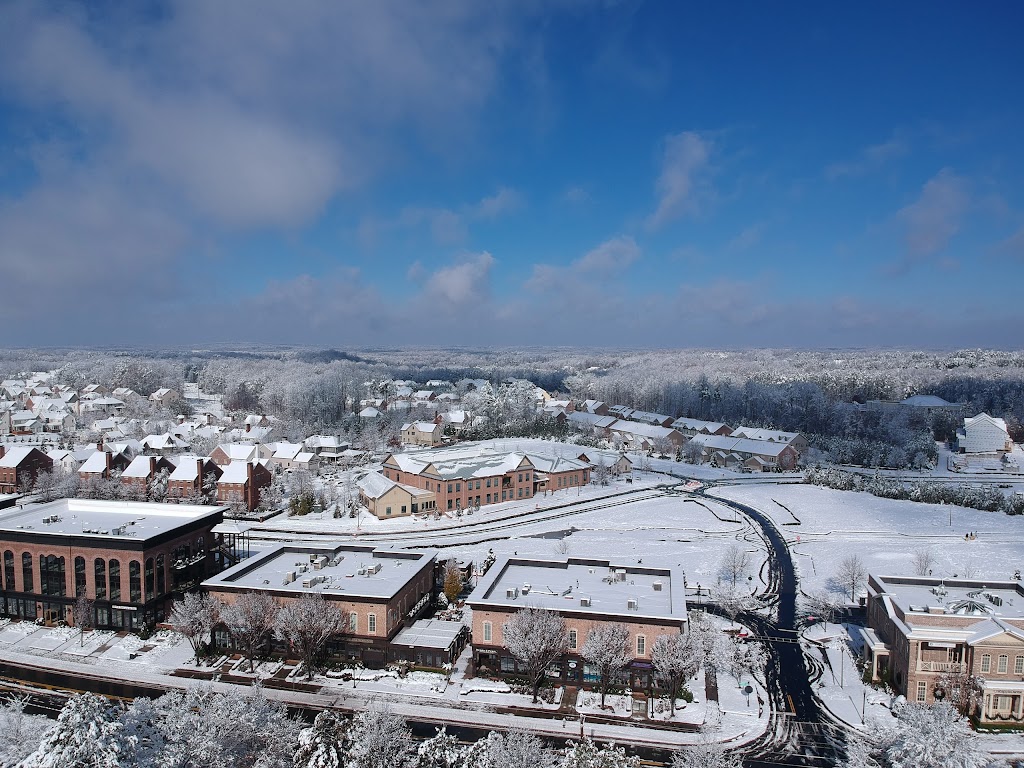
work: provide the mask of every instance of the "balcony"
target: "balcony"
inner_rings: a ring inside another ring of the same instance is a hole
[[[961,662],[947,662],[917,661],[917,672],[957,673],[966,671],[966,665]]]

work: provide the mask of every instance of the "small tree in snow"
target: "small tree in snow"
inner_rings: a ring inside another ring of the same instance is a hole
[[[42,715],[31,715],[24,712],[27,699],[13,698],[0,703],[0,765],[13,766],[19,763],[36,749],[47,732],[53,724],[50,719]]]
[[[989,758],[980,748],[977,736],[950,704],[944,702],[928,706],[906,703],[898,713],[898,725],[885,735],[880,745],[886,764],[892,768],[920,768],[925,765],[931,768],[981,768],[989,763]]]
[[[731,622],[735,622],[737,617],[742,613],[753,610],[757,607],[757,600],[741,587],[727,584],[711,589],[711,601],[716,604]]]
[[[730,672],[739,686],[743,677],[752,676],[756,677],[759,673],[763,672],[767,663],[767,657],[761,643],[740,641],[735,638],[728,641],[730,647],[728,655]]]
[[[600,707],[604,708],[606,695],[616,674],[628,664],[633,658],[629,632],[623,623],[603,623],[591,630],[581,650],[581,656],[589,663],[597,669],[600,679],[601,701]]]
[[[94,625],[94,601],[90,600],[84,592],[77,597],[73,610],[73,619],[80,632],[80,646],[84,646],[84,632],[88,629],[92,629]]]
[[[198,664],[200,650],[207,637],[211,637],[214,628],[219,621],[222,605],[218,600],[208,594],[186,593],[182,600],[175,601],[168,619],[168,623],[174,631],[186,638],[192,647],[196,663]]]
[[[293,768],[341,768],[344,764],[344,756],[348,746],[346,739],[346,729],[344,724],[331,710],[324,710],[317,715],[312,725],[299,733],[298,746],[293,759]]]
[[[852,554],[845,557],[840,561],[836,576],[837,581],[849,592],[851,602],[855,602],[857,594],[866,579],[866,568],[858,555]]]
[[[982,681],[968,671],[944,673],[937,681],[935,688],[944,692],[945,700],[963,717],[969,717],[983,698]]]
[[[326,646],[331,639],[341,634],[348,621],[347,614],[325,600],[320,593],[303,593],[299,600],[290,603],[278,612],[276,619],[275,632],[279,639],[287,643],[291,650],[299,655],[303,663],[308,679],[312,679],[316,670],[317,664]]]
[[[524,608],[512,616],[502,627],[505,647],[525,667],[533,688],[533,702],[537,703],[539,690],[544,680],[546,668],[566,651],[568,638],[564,620],[554,611],[537,608]]]
[[[118,768],[131,761],[134,754],[134,744],[127,738],[116,712],[104,698],[88,693],[72,697],[63,707],[52,730],[46,735],[35,751],[22,761],[20,768],[62,768],[66,766],[87,766],[91,768]]]
[[[481,768],[549,768],[554,762],[554,756],[550,750],[546,748],[541,740],[534,735],[520,731],[513,731],[502,733],[492,731],[483,742],[483,747],[471,753],[470,758],[474,760],[475,765]]]
[[[820,617],[825,624],[826,632],[828,623],[833,620],[842,607],[841,600],[834,593],[823,590],[818,590],[807,595],[807,605],[810,612],[814,615]]]
[[[264,592],[248,592],[240,594],[234,602],[221,610],[221,617],[237,647],[241,649],[249,663],[249,671],[253,672],[255,655],[268,641],[274,629],[279,606],[275,599]]]
[[[695,638],[690,634],[671,634],[658,636],[652,648],[652,664],[659,678],[668,688],[672,716],[674,715],[676,699],[681,695],[682,689],[688,679],[695,675],[700,665],[703,652],[694,642]]]
[[[672,768],[741,768],[742,762],[740,756],[734,752],[729,752],[721,742],[713,740],[704,735],[698,743],[683,748],[674,753],[672,763]]]
[[[417,768],[464,768],[468,749],[462,745],[457,737],[447,733],[446,728],[441,726],[436,732],[434,736],[421,742],[418,747],[416,764]]]
[[[462,590],[462,575],[456,559],[452,558],[445,563],[443,592],[447,598],[450,604],[456,601]]]
[[[409,760],[412,743],[412,736],[405,720],[396,714],[387,706],[376,704],[356,715],[353,720],[349,734],[350,743],[345,762],[347,768],[400,768]]]
[[[627,756],[623,748],[610,745],[600,748],[589,738],[585,737],[581,741],[571,743],[565,748],[560,768],[639,768],[640,762],[639,758],[635,756]]]
[[[737,583],[746,573],[750,566],[750,558],[748,552],[744,549],[734,544],[727,549],[720,563],[719,571],[722,579],[730,582],[734,588]]]
[[[928,576],[932,570],[935,564],[933,552],[930,547],[921,547],[914,552],[912,561],[915,575],[922,576]]]

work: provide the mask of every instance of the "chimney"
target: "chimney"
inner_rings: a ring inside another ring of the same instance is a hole
[[[6,449],[4,445],[0,445],[0,459],[2,459],[6,453]]]
[[[105,455],[105,460],[106,468],[105,477],[109,477],[111,472],[112,464],[112,454],[108,451]]]
[[[150,477],[151,476],[156,474],[156,464],[157,460],[155,456],[149,456],[150,473]]]
[[[244,496],[246,505],[246,512],[250,511],[256,506],[252,502],[257,492],[254,479],[254,471],[255,465],[253,461],[247,464],[247,485]]]
[[[247,422],[245,426],[245,432],[248,433],[251,431],[251,424]]]
[[[96,448],[99,452],[104,450],[104,445],[102,440],[101,440],[96,443]]]
[[[197,462],[197,491],[202,491],[203,483],[203,474],[204,462],[202,458],[198,458],[196,464]]]

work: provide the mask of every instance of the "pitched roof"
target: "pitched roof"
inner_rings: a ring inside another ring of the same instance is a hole
[[[8,448],[2,458],[0,458],[0,468],[15,468],[21,464],[32,450],[34,450],[34,446],[15,446],[17,447]]]

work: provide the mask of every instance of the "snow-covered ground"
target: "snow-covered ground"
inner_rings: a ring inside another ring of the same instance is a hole
[[[1011,580],[1024,559],[1024,518],[948,505],[934,505],[876,497],[864,492],[841,491],[806,485],[719,487],[710,493],[745,503],[770,516],[791,545],[804,593],[817,588],[828,588],[840,560],[848,554],[858,554],[869,572],[884,575],[914,575],[913,561],[916,550],[928,548],[934,560],[932,575],[949,578],[954,576]],[[971,540],[964,539],[968,531],[977,535]]]

